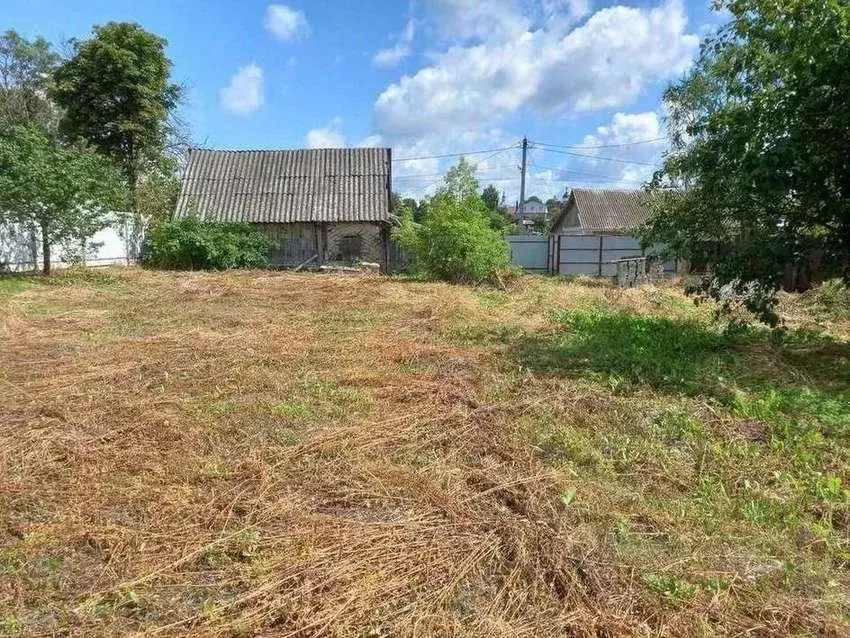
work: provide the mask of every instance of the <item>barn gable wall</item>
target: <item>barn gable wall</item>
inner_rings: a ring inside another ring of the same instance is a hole
[[[384,238],[385,234],[383,225],[363,222],[317,224],[311,223],[255,224],[254,226],[275,241],[269,255],[270,264],[274,266],[297,266],[314,258],[313,265],[331,262],[353,261],[350,254],[353,247],[359,248],[359,256],[357,260],[385,264]]]

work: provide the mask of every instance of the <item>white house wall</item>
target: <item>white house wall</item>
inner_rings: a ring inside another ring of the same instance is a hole
[[[86,250],[64,250],[60,245],[52,248],[51,263],[52,268],[63,268],[79,263],[91,266],[126,265],[135,261],[136,251],[129,237],[129,224],[115,220],[112,225],[98,232],[86,242]],[[29,229],[19,224],[2,224],[0,228],[0,271],[13,272],[24,272],[42,269],[41,235],[38,230]],[[85,259],[81,263],[73,257],[75,253],[85,253]]]

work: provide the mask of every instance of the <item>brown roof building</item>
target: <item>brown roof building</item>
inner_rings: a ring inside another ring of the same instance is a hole
[[[630,234],[645,222],[650,212],[647,203],[647,194],[641,190],[620,191],[606,190],[573,189],[562,212],[553,225],[553,233],[585,231],[591,233]]]

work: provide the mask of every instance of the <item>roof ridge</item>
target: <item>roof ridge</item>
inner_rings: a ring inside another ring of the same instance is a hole
[[[334,151],[386,151],[391,150],[391,147],[385,147],[340,147],[311,149],[303,148],[269,149],[220,149],[197,147],[191,147],[187,150],[191,152],[200,151],[206,152],[229,153],[239,154],[244,153],[270,153],[293,152],[311,152]]]

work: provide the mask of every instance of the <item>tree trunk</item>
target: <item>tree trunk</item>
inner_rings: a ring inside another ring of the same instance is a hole
[[[41,234],[43,258],[43,275],[50,275],[51,271],[51,247],[46,225],[42,224],[41,229]]]

